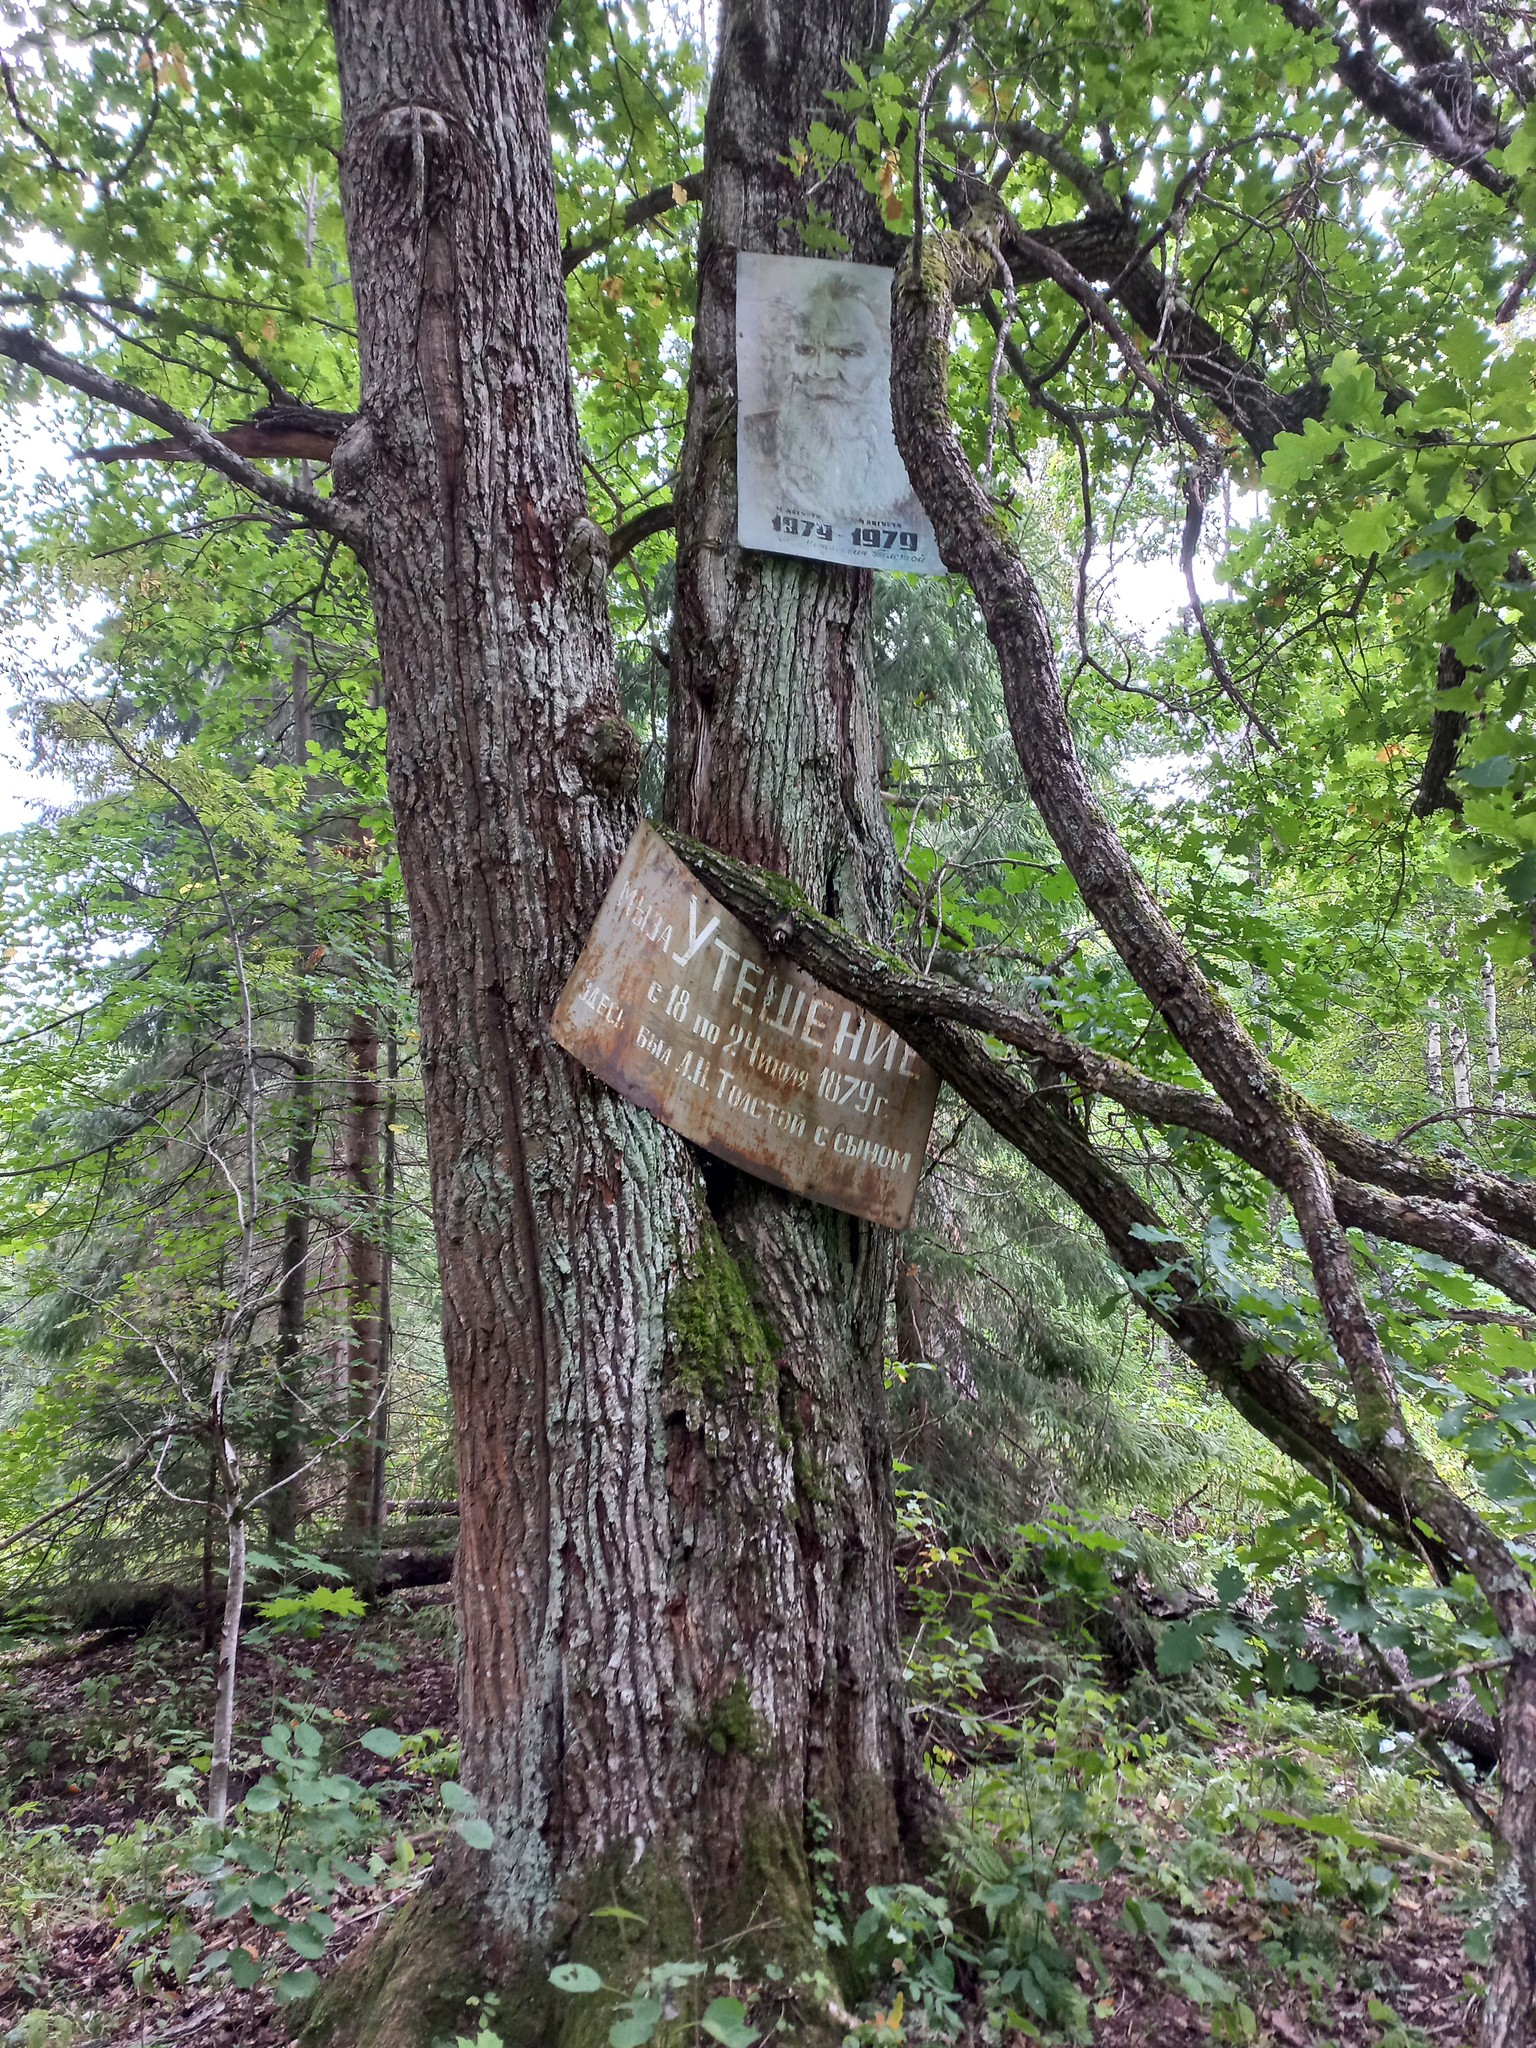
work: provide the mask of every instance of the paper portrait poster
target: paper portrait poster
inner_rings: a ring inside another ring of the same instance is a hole
[[[909,482],[894,438],[889,401],[891,270],[873,266],[741,252],[737,268],[738,476],[739,538],[742,546],[853,566],[936,573],[944,571],[932,529]]]

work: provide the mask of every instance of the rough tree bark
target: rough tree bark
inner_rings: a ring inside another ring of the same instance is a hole
[[[871,574],[743,551],[737,546],[735,269],[739,251],[803,254],[804,190],[786,161],[789,143],[835,112],[825,96],[885,34],[885,0],[726,0],[708,115],[689,408],[677,490],[678,539],[668,732],[667,815],[686,833],[793,880],[849,928],[870,937],[889,931],[897,869],[878,781],[878,717],[873,685]],[[892,1274],[891,1234],[713,1165],[706,1178],[724,1244],[750,1281],[777,1345],[778,1409],[791,1450],[783,1475],[783,1516],[774,1537],[781,1620],[754,1645],[754,1657],[778,1659],[802,1698],[792,1776],[830,1818],[852,1895],[892,1872],[911,1812],[893,1562],[895,1519],[883,1383],[883,1327]],[[869,257],[875,232],[869,200],[850,177],[818,190],[859,259]]]
[[[890,1593],[871,1554],[890,1509],[879,1426],[837,1437],[816,1410],[825,1382],[797,1383],[806,1338],[790,1326],[786,1247],[728,1203],[735,1243],[754,1242],[755,1269],[728,1255],[685,1147],[570,1063],[548,1040],[546,1023],[633,823],[634,740],[621,720],[604,594],[605,547],[581,494],[544,85],[548,9],[489,0],[333,0],[344,121],[343,198],[360,333],[361,413],[334,458],[339,517],[370,571],[389,721],[390,784],[411,918],[431,1173],[460,1451],[461,1772],[492,1828],[493,1848],[445,1862],[432,1888],[320,2003],[310,2031],[337,2041],[419,2045],[465,2020],[464,1995],[489,1980],[513,1986],[496,2019],[506,2042],[548,2042],[595,2025],[592,2003],[549,2001],[542,1959],[561,1946],[622,1979],[625,1922],[592,1920],[587,1909],[620,1897],[644,1920],[651,1954],[690,1952],[701,1931],[769,1924],[780,1949],[810,1931],[802,1827],[807,1790],[826,1796],[838,1835],[884,1864],[894,1849],[898,1718]],[[858,1333],[859,1357],[876,1347],[886,1267],[839,1222],[797,1300],[806,1332],[827,1327],[816,1272],[855,1273],[877,1328]],[[818,603],[835,637],[849,602],[830,589]],[[818,827],[829,850],[848,829],[839,808]],[[838,904],[852,913],[860,880],[851,867]]]
[[[343,106],[342,188],[360,338],[361,414],[335,454],[336,492],[354,511],[370,576],[389,719],[390,786],[411,918],[429,1154],[459,1452],[462,1774],[494,1831],[494,1848],[449,1870],[427,1901],[315,2017],[339,2039],[422,2042],[464,2018],[463,1996],[540,1945],[604,1865],[620,1874],[675,1838],[700,1762],[708,1703],[678,1696],[677,1655],[695,1627],[711,1638],[715,1621],[674,1605],[673,1533],[661,1421],[667,1279],[697,1234],[690,1173],[680,1146],[557,1052],[546,1022],[619,857],[634,811],[610,772],[620,713],[599,558],[580,483],[544,83],[547,10],[486,0],[338,0],[332,11]]]

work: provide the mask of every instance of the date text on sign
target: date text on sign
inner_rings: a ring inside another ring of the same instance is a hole
[[[554,1040],[622,1094],[706,1150],[770,1183],[882,1224],[905,1228],[910,1218],[936,1103],[938,1076],[886,1025],[767,951],[751,932],[711,897],[653,829],[639,825],[551,1021]]]

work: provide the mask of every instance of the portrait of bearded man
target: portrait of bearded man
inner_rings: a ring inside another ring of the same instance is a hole
[[[924,541],[932,549],[931,530],[905,472],[890,423],[889,273],[875,267],[743,253],[738,260],[739,491],[742,544],[863,562],[871,557],[856,552],[855,529],[865,525],[896,526],[906,535],[900,566],[911,566]],[[834,531],[798,535],[795,528],[806,521]],[[809,539],[810,547],[784,546],[786,521],[790,539]]]

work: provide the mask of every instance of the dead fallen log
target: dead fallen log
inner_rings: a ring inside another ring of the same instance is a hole
[[[0,1601],[0,1620],[12,1627],[53,1622],[84,1632],[105,1631],[139,1634],[156,1627],[194,1633],[202,1628],[203,1594],[199,1585],[116,1580],[17,1590]],[[451,1579],[455,1550],[452,1544],[386,1549],[372,1555],[334,1553],[327,1560],[347,1571],[347,1580],[367,1599],[384,1598],[395,1592],[445,1584]],[[275,1585],[256,1582],[243,1610],[247,1626],[258,1622],[260,1605],[275,1591]],[[297,1573],[284,1584],[304,1590],[336,1580]]]

